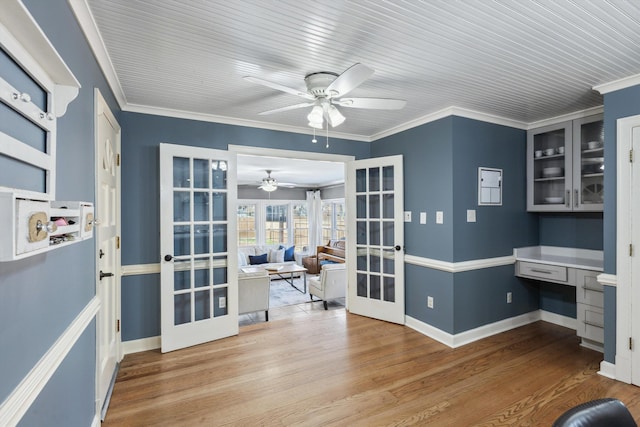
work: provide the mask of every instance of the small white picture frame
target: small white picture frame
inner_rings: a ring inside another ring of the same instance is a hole
[[[503,172],[502,169],[483,167],[478,167],[478,206],[502,206],[502,176]]]

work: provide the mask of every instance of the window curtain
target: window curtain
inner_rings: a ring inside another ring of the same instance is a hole
[[[317,246],[322,244],[322,202],[319,189],[314,191],[307,191],[306,195],[308,207],[309,231],[309,247],[308,254],[315,254],[316,248]]]

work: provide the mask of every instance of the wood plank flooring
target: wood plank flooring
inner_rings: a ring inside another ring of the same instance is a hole
[[[341,306],[325,312],[320,302],[275,317],[272,321],[242,326],[238,336],[166,354],[150,351],[126,356],[121,365],[104,426],[407,426],[411,425],[454,426],[550,426],[561,413],[579,403],[602,397],[617,397],[626,404],[636,420],[640,420],[640,388],[608,379],[597,374],[602,354],[579,346],[575,331],[543,322],[538,322],[455,349],[451,349],[408,328],[349,314]]]

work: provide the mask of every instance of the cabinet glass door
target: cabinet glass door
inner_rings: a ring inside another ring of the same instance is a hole
[[[577,140],[574,145],[574,155],[577,160],[574,170],[574,209],[585,210],[602,210],[604,195],[604,130],[602,118],[588,118],[575,121],[574,126],[574,132]]]
[[[529,208],[535,206],[540,210],[554,211],[570,209],[571,197],[570,191],[571,187],[571,136],[572,130],[571,126],[562,124],[542,129],[530,135],[528,143],[529,171],[529,182],[532,188],[529,194]]]

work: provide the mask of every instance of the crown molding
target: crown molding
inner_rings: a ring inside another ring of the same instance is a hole
[[[90,10],[86,0],[68,0],[70,6],[81,28],[112,91],[121,109],[127,105],[126,97],[116,73],[114,67],[107,50],[94,18]]]
[[[600,114],[604,112],[604,106],[597,106],[591,108],[551,118],[529,123],[526,129],[534,129],[563,122],[577,119],[597,114]]]
[[[593,86],[592,89],[598,92],[603,95],[607,93],[623,89],[633,86],[640,85],[640,74],[635,74],[637,75],[630,76],[607,83],[602,84]]]
[[[122,107],[123,111],[177,118],[210,122],[265,129],[286,132],[313,135],[313,128],[274,124],[259,121],[240,119],[231,117],[200,113],[181,110],[177,110],[129,103]],[[371,138],[361,135],[335,132],[331,131],[328,136],[333,139],[343,139],[367,142],[371,142]]]

